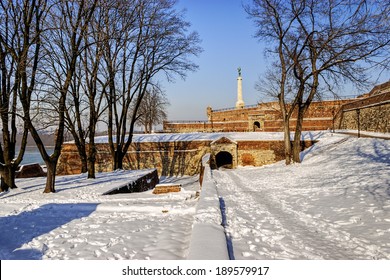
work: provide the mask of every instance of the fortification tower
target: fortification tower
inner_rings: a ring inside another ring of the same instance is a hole
[[[241,69],[239,66],[238,70],[237,87],[237,96],[236,109],[240,109],[244,107],[245,105],[244,100],[243,102],[242,91],[242,82]]]

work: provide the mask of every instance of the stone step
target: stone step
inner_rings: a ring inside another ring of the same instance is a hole
[[[157,184],[154,189],[153,192],[153,194],[160,194],[174,192],[180,192],[181,190],[181,184]]]

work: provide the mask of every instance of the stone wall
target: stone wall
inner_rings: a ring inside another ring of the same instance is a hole
[[[132,143],[126,156],[123,165],[124,169],[143,169],[156,168],[160,176],[187,175],[191,175],[198,174],[200,169],[200,162],[203,155],[210,152],[209,141],[181,141],[179,142],[146,142]],[[62,175],[77,174],[81,173],[81,162],[77,151],[77,147],[73,144],[63,144],[62,151],[57,170],[57,174]],[[97,144],[97,158],[95,167],[97,172],[101,172],[112,171],[113,167],[113,163],[108,144]]]
[[[283,131],[283,123],[281,113],[277,102],[260,103],[255,106],[250,106],[240,109],[233,108],[218,110],[213,110],[209,107],[207,110],[208,121],[176,122],[164,122],[164,131],[169,132],[240,132],[257,131],[272,132]],[[329,101],[313,102],[307,111],[304,118],[303,125],[303,130],[307,131],[320,130],[326,130],[334,127],[334,117],[340,109],[342,105],[357,99],[347,99],[345,100],[333,100]],[[290,126],[291,130],[295,129],[297,113],[296,110],[291,117]]]
[[[344,112],[343,112],[341,120],[340,129],[354,130],[358,130],[371,132],[390,133],[390,98],[389,102],[385,104],[381,104],[373,106],[360,108],[358,106],[354,109],[350,109]]]
[[[244,166],[261,166],[274,163],[283,160],[285,151],[284,145],[284,141],[242,141],[238,143],[238,157],[239,165]],[[313,145],[316,141],[301,141],[301,151]]]
[[[207,154],[210,154],[210,165],[216,167],[216,155],[221,152],[228,152],[232,157],[232,167],[252,165],[253,166],[261,166],[266,164],[270,164],[283,159],[284,155],[284,146],[283,141],[272,141],[268,140],[250,141],[232,141],[225,137],[223,137],[215,141],[187,141],[165,142],[143,142],[133,143],[126,156],[123,165],[125,169],[145,169],[156,168],[160,176],[196,175],[200,173],[202,157]],[[77,174],[81,173],[81,162],[77,151],[77,147],[74,144],[68,143],[63,145],[62,151],[57,170],[57,175],[62,175]],[[97,144],[97,152],[96,171],[101,172],[112,171],[113,166],[108,144]],[[302,142],[302,148],[311,146],[314,143],[311,141]]]

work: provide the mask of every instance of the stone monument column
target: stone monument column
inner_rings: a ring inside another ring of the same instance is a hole
[[[207,108],[207,112],[208,122],[212,122],[212,109],[209,105]]]
[[[237,88],[237,96],[236,109],[239,109],[244,108],[245,104],[243,100],[242,93],[242,81],[241,72],[241,68],[238,68]]]

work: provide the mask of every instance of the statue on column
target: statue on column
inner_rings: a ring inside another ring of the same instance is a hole
[[[207,107],[207,113],[208,121],[211,122],[212,120],[212,109],[209,105],[209,107]]]
[[[238,76],[239,75],[237,79],[237,96],[236,109],[241,109],[245,107],[245,104],[243,100],[242,93],[242,84],[241,67],[239,67],[237,68],[238,72]]]

